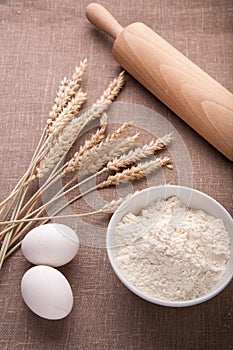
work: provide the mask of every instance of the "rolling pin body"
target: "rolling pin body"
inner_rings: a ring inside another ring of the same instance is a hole
[[[112,36],[116,39],[113,48],[113,55],[117,62],[152,93],[216,148],[232,161],[233,159],[233,95],[225,88],[168,43],[147,26],[142,23],[134,23],[123,29],[109,13],[99,5],[95,4],[91,4],[87,10],[87,15],[92,23]]]

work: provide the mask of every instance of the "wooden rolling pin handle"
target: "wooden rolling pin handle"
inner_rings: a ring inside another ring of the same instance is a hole
[[[109,35],[113,38],[116,39],[119,34],[123,31],[123,28],[109,12],[102,6],[96,3],[92,3],[87,6],[86,11],[86,15],[89,21],[93,24],[99,29]]]

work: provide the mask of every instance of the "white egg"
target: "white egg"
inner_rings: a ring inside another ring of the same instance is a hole
[[[49,224],[41,225],[31,230],[23,239],[21,248],[24,255],[27,260],[36,265],[47,265],[55,267],[61,266],[67,263],[73,259],[77,253],[79,248],[79,240],[77,235],[71,228],[67,226],[62,224],[57,224],[51,223]]]
[[[66,317],[72,309],[73,305],[73,294],[69,283],[62,273],[52,267],[40,265],[33,267],[26,272],[23,277],[21,283],[21,292],[26,305],[36,314],[41,317],[51,320],[57,320]]]

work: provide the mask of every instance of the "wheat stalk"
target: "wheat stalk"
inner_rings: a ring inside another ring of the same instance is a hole
[[[63,187],[63,190],[59,191],[48,203],[44,204],[40,207],[33,211],[28,215],[26,213],[26,218],[28,218],[44,209],[46,205],[50,204],[56,200],[57,200],[62,196],[68,193],[78,187],[85,182],[91,179],[92,177],[86,179],[69,189],[64,192],[65,189],[71,184],[78,179],[79,175],[78,173],[70,182]],[[30,210],[32,209],[42,193],[47,190],[49,186],[56,182],[57,178],[55,178],[51,183],[47,184],[48,181],[44,184],[42,186],[33,196],[26,204],[23,208],[20,213],[23,213],[31,204]],[[135,141],[139,135],[137,134],[133,136],[126,139],[121,140],[118,145],[119,147],[116,148],[115,155],[127,150],[134,145]],[[111,134],[107,139],[108,146],[111,150],[113,146],[113,137],[117,138],[121,136],[123,132],[125,132],[128,128],[128,127],[132,125],[131,123],[125,123]],[[106,125],[106,115],[103,115],[101,124]],[[95,175],[96,176],[100,175],[100,173],[104,172],[108,169],[104,169]],[[6,228],[0,235],[4,235],[8,231]],[[103,147],[99,147],[102,149],[102,157],[103,155]],[[58,177],[60,174],[58,171]]]
[[[168,163],[172,160],[167,157],[162,158],[158,158],[154,160],[147,162],[138,164],[138,166],[130,168],[125,170],[121,173],[116,173],[118,174],[108,176],[107,180],[104,181],[99,184],[88,189],[84,192],[73,198],[67,203],[62,207],[57,210],[53,215],[57,214],[69,205],[88,194],[96,190],[107,187],[119,184],[120,183],[126,183],[130,181],[137,180],[144,178],[145,176],[162,167],[162,166],[166,166],[170,169],[172,169],[172,165]],[[102,172],[105,171],[105,168],[100,171]],[[78,184],[77,185],[72,188],[77,188]],[[46,221],[42,223],[46,223]]]
[[[78,217],[83,217],[98,214],[104,213],[105,214],[110,214],[114,213],[121,204],[128,198],[132,196],[132,194],[130,194],[124,198],[120,198],[116,200],[112,200],[112,201],[108,203],[100,209],[95,211],[77,214],[63,215],[55,215],[44,217],[36,217],[29,219],[24,219],[12,221],[7,221],[8,224],[12,223],[17,224],[15,223],[27,222],[31,222],[40,221],[44,222],[48,220],[57,219],[67,218]],[[22,240],[21,240],[11,248],[6,254],[4,258],[6,259],[7,258],[11,255],[21,246]],[[18,235],[17,239],[21,238],[23,234],[23,231],[22,233]],[[5,222],[0,222],[0,225],[7,223]],[[135,193],[137,192],[136,190]]]
[[[85,60],[76,71],[71,80],[64,79],[60,85],[54,105],[47,121],[47,125],[42,138],[35,155],[27,172],[18,185],[8,200],[3,202],[1,210],[6,209],[7,214],[16,200],[16,205],[11,216],[12,221],[17,221],[19,216],[23,212],[21,208],[23,204],[24,198],[31,180],[34,178],[40,178],[51,169],[53,169],[52,175],[46,180],[44,188],[48,188],[50,180],[56,175],[57,177],[59,164],[69,149],[76,139],[80,132],[88,123],[96,118],[99,118],[113,101],[120,91],[124,83],[123,71],[117,78],[112,81],[107,89],[96,103],[78,118],[74,118],[81,107],[86,97],[80,88],[79,82],[80,82],[85,69],[86,63]],[[8,248],[14,240],[12,237],[14,227],[9,225],[1,247],[0,256],[0,269]],[[30,205],[26,203],[25,209],[29,208],[27,214],[29,214],[39,197],[41,188],[36,193],[33,200]],[[20,220],[20,224],[16,231],[16,235],[20,234],[19,230],[22,220]],[[93,137],[92,143],[95,141]],[[47,140],[45,137],[47,133]]]
[[[112,102],[117,95],[121,89],[124,83],[124,73],[122,73],[110,83],[108,88],[104,92],[101,97],[94,106],[82,115],[82,118],[89,118],[93,119],[96,115],[91,115],[90,110],[96,110],[98,106],[98,108],[103,108],[103,106],[97,104],[105,101],[108,106]],[[66,154],[67,152],[67,147],[69,147],[69,143],[67,141],[64,145],[64,142],[60,143],[65,147],[62,149],[59,145],[59,141],[57,146],[55,147],[51,147],[50,151],[50,155],[53,153],[51,158],[47,155],[42,161],[35,171],[33,177],[28,181],[30,181],[34,178],[40,178],[51,169],[52,169],[55,163],[61,158],[61,154],[59,152]],[[75,130],[74,125],[77,121],[73,120],[70,128],[66,127],[67,136],[72,136],[72,132],[74,133]],[[54,179],[52,183],[56,182],[58,176],[60,175],[58,171],[53,177]],[[102,132],[106,127],[104,123],[105,118],[103,118],[103,123]],[[128,127],[125,124],[122,128],[122,131]],[[117,134],[120,135],[120,130],[117,130]],[[80,117],[79,120],[77,123],[80,123]],[[54,152],[54,148],[55,148],[56,153]],[[64,131],[62,135],[64,137]],[[47,187],[49,186],[45,186],[45,188]],[[64,138],[67,139],[67,137]]]
[[[112,81],[99,99],[90,108],[76,116],[86,99],[86,94],[82,92],[80,84],[86,65],[86,60],[78,67],[70,80],[65,79],[61,82],[54,105],[48,119],[41,141],[26,173],[15,189],[10,199],[3,201],[1,209],[5,213],[0,223],[3,228],[0,237],[3,241],[0,253],[0,269],[5,258],[14,252],[21,244],[20,240],[35,221],[43,224],[54,218],[79,217],[102,213],[109,214],[114,212],[123,201],[122,197],[114,200],[95,211],[71,215],[58,215],[62,210],[80,198],[95,190],[142,178],[164,165],[171,169],[170,158],[166,157],[143,163],[128,168],[132,163],[149,156],[158,150],[163,149],[171,142],[171,135],[167,135],[140,148],[135,148],[138,134],[123,138],[122,136],[132,124],[131,122],[125,123],[104,139],[107,123],[107,116],[106,111],[120,91],[124,83],[124,71]],[[74,197],[61,207],[56,210],[51,216],[45,216],[45,209],[63,196],[76,189],[86,182],[94,178],[98,179],[101,174],[112,170],[116,171],[116,175],[109,175],[106,180],[99,183]],[[85,142],[68,162],[62,167],[61,162],[85,126],[95,118],[100,118],[100,124],[98,130]],[[52,196],[47,202],[40,206],[38,204],[41,194],[48,190],[62,175],[78,170],[74,177],[62,189]],[[24,199],[31,181],[35,178],[40,178],[50,171],[52,171],[38,191],[24,204]],[[93,173],[92,175],[75,184],[72,183],[79,177]],[[126,169],[119,173],[122,168]],[[9,215],[10,220],[6,221]]]
[[[122,173],[118,173],[114,175],[109,175],[107,179],[99,184],[88,189],[85,192],[78,195],[73,198],[67,203],[57,210],[53,215],[56,215],[68,206],[77,200],[94,191],[103,188],[115,185],[122,183],[127,183],[127,182],[141,179],[163,166],[167,166],[169,169],[173,169],[170,163],[171,159],[167,157],[162,158],[156,158],[156,160],[148,161],[150,162],[140,163],[136,166],[129,169],[124,170]],[[73,189],[80,185],[78,184],[73,187]],[[43,221],[45,224],[48,220]],[[102,169],[103,172],[106,169]]]
[[[113,214],[122,203],[128,198],[132,196],[132,194],[130,194],[123,198],[114,199],[106,204],[101,208],[97,210],[83,213],[76,214],[56,215],[38,217],[28,218],[23,218],[18,220],[0,221],[0,226],[2,226],[8,224],[13,224],[25,222],[30,222],[56,219],[66,218],[79,217],[83,217],[95,214],[101,214],[99,213],[109,214]],[[137,191],[133,192],[136,193]]]
[[[81,185],[104,172],[109,171],[107,170],[109,169],[106,168],[102,169],[102,170],[78,183],[72,187],[70,189],[66,190],[69,185],[73,183],[76,179],[77,180],[80,175],[80,174],[75,175],[75,177],[58,192],[51,200],[35,210],[29,213],[29,215],[26,214],[25,218],[30,218],[31,216],[36,214],[42,210],[43,210],[47,207],[46,206],[50,204],[77,188]],[[125,151],[134,146],[135,142],[138,137],[138,133],[133,136],[129,137],[126,139],[119,140],[119,143],[116,148],[115,152],[114,154],[112,149],[113,147],[112,142],[113,144],[113,139],[110,143],[110,137],[107,142],[110,147],[111,151],[108,156],[110,157],[110,154],[115,155]],[[48,188],[50,184],[46,184],[41,187],[39,191],[34,194],[34,195],[24,207],[21,211],[21,213],[26,210],[30,204],[32,206],[31,207],[30,211],[34,206],[40,195]],[[86,172],[91,171],[87,169],[81,174],[88,174],[84,172]],[[101,167],[100,160],[96,166]],[[2,231],[2,235],[6,233],[8,231],[6,230]],[[120,129],[125,130],[124,128],[119,128],[118,130]],[[115,134],[119,136],[119,133]],[[118,140],[114,140],[115,143]],[[103,151],[102,154],[103,156]]]
[[[82,124],[81,127],[83,127],[90,121],[95,118],[100,116],[105,109],[110,105],[121,89],[124,83],[124,76],[123,71],[118,77],[113,80],[100,98],[89,110],[82,114],[82,118],[79,118],[78,122],[74,119],[65,129],[66,133],[64,132],[60,136],[61,142],[58,141],[55,146],[50,149],[48,153],[40,163],[40,164],[36,169],[33,176],[26,182],[28,183],[34,179],[32,178],[40,178],[51,169],[52,169],[57,162],[65,155],[67,151],[70,147],[70,142],[71,142],[69,138],[76,134],[73,140],[75,141],[77,133],[75,131],[78,129],[80,132],[80,124]],[[37,193],[33,200],[34,202],[33,206],[36,201],[41,189]],[[87,119],[87,121],[83,123],[80,123],[80,119]],[[47,179],[44,188],[48,187]],[[102,105],[103,101],[106,104]],[[58,171],[56,175],[59,175]]]
[[[108,155],[105,154],[105,157],[111,157],[115,155],[113,154],[120,154],[120,152],[124,152],[133,147],[138,137],[138,134],[135,134],[135,135],[127,137],[126,139],[114,140],[111,141],[111,143],[109,142],[106,144],[110,145],[110,150]],[[97,172],[95,171],[93,176],[91,176],[87,178],[68,189],[69,190],[63,191],[67,188],[66,187],[65,185],[62,190],[54,196],[51,200],[35,210],[35,211],[31,212],[29,216],[35,215],[39,211],[46,208],[46,206],[50,205],[56,201],[60,198],[66,195],[70,192],[76,189],[88,181],[89,181],[94,177],[96,177],[102,173],[106,172],[108,170],[107,168],[103,168],[103,169]],[[80,173],[77,175],[79,176],[90,173],[93,171],[93,167],[98,170],[102,168],[104,159],[104,155],[103,158],[98,158],[95,165],[89,163],[89,167],[84,170],[81,169]],[[115,143],[115,147],[114,149],[113,143]]]
[[[27,219],[39,212],[40,213],[45,209],[47,205],[51,205],[55,201],[56,201],[63,196],[67,195],[67,194],[80,186],[94,177],[96,177],[102,173],[106,172],[109,169],[105,168],[101,169],[103,170],[97,171],[102,168],[104,162],[106,163],[108,159],[110,159],[116,155],[118,155],[127,151],[134,146],[136,141],[138,137],[138,134],[128,137],[125,139],[115,139],[109,138],[107,142],[102,142],[102,146],[100,148],[102,152],[97,152],[96,163],[95,165],[88,163],[89,166],[84,169],[81,169],[80,173],[73,179],[77,179],[81,175],[87,174],[93,171],[95,166],[96,171],[94,171],[94,176],[91,176],[78,183],[69,189],[65,191],[66,186],[63,187],[63,191],[59,191],[51,200],[35,210],[25,217]],[[40,189],[33,197],[32,204],[31,208],[33,208],[35,202],[39,197],[44,190]],[[74,181],[72,180],[69,182],[71,183]],[[103,147],[107,145],[107,148]],[[23,210],[24,212],[25,208],[24,206]],[[32,201],[30,199],[29,203]],[[3,232],[4,234],[7,232]],[[116,134],[119,135],[119,133]],[[93,162],[93,157],[92,160]]]
[[[133,167],[129,169],[124,170],[122,173],[118,173],[114,176],[110,176],[104,181],[98,185],[88,189],[87,191],[75,197],[56,211],[53,215],[54,216],[60,212],[75,201],[95,190],[113,185],[116,185],[120,183],[124,183],[128,182],[132,180],[137,180],[142,178],[161,167],[165,165],[170,169],[173,167],[169,163],[171,158],[165,157],[163,158],[157,158],[156,160],[138,164],[138,167]],[[100,210],[96,212],[110,213],[112,205],[112,210],[117,204],[113,202],[108,208],[108,204]],[[16,241],[20,237],[21,237],[25,230],[22,230],[17,236],[12,239],[12,243]],[[48,222],[51,217],[47,217],[42,222],[43,225]],[[8,254],[12,253],[15,249],[13,247]],[[122,201],[119,201],[117,205],[120,205]],[[15,245],[17,247],[21,244],[19,243]]]
[[[126,139],[121,140],[123,148],[119,148],[120,142],[114,141],[113,141],[112,137],[108,137],[108,142],[103,142],[96,148],[100,148],[100,152],[95,152],[97,153],[95,158],[99,162],[95,165],[92,164],[94,159],[94,157],[87,163],[92,165],[91,166],[95,167],[94,175],[87,178],[64,192],[67,187],[66,184],[63,188],[63,191],[58,192],[56,196],[51,200],[47,203],[30,214],[30,215],[35,215],[38,211],[57,200],[61,197],[65,195],[84,184],[85,182],[89,181],[94,178],[101,174],[110,170],[118,171],[122,168],[124,168],[131,164],[134,161],[138,160],[142,150],[143,150],[143,157],[145,157],[149,154],[150,155],[152,153],[147,153],[148,151],[153,152],[164,148],[168,145],[171,140],[171,135],[165,135],[165,136],[149,143],[149,145],[146,145],[141,148],[136,148],[135,150],[131,151],[125,155],[124,154],[120,157],[113,160],[108,163],[106,167],[99,171],[103,165],[103,160],[113,155],[113,143],[115,142],[116,150],[117,153],[121,153],[124,149],[125,151],[126,143],[131,139],[125,140]],[[104,156],[104,146],[106,147],[107,144],[110,148],[111,152]],[[70,184],[80,176],[78,173],[68,184]],[[89,168],[89,170],[85,168],[84,174],[94,171]],[[136,133],[131,140],[134,142],[138,135]],[[169,164],[165,165],[172,170],[172,166]],[[119,135],[119,133],[113,132],[110,136],[115,135],[113,134]],[[118,128],[122,130],[125,128]],[[126,142],[125,145],[122,141]],[[110,139],[112,140],[110,143]]]

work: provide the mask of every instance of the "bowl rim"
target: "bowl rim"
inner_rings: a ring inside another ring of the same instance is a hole
[[[233,220],[229,212],[216,200],[212,197],[201,191],[194,189],[190,187],[175,185],[161,185],[159,186],[153,186],[136,192],[124,200],[114,213],[111,218],[108,225],[106,237],[106,245],[107,255],[111,265],[115,273],[122,283],[132,292],[143,299],[152,303],[157,304],[162,306],[175,307],[184,307],[196,305],[206,301],[212,298],[221,292],[231,281],[233,277],[233,268],[227,279],[217,287],[212,290],[204,295],[194,299],[181,301],[176,301],[161,299],[152,296],[142,291],[136,287],[131,284],[123,274],[114,257],[113,254],[114,247],[111,247],[110,242],[111,237],[115,224],[116,217],[121,213],[122,209],[127,207],[132,198],[147,192],[159,190],[167,188],[177,190],[181,189],[182,190],[190,191],[190,194],[195,193],[204,197],[219,207],[230,221],[233,228]],[[231,241],[231,250],[232,248],[232,239]],[[171,195],[165,198],[169,198]],[[148,201],[147,205],[150,203]]]

